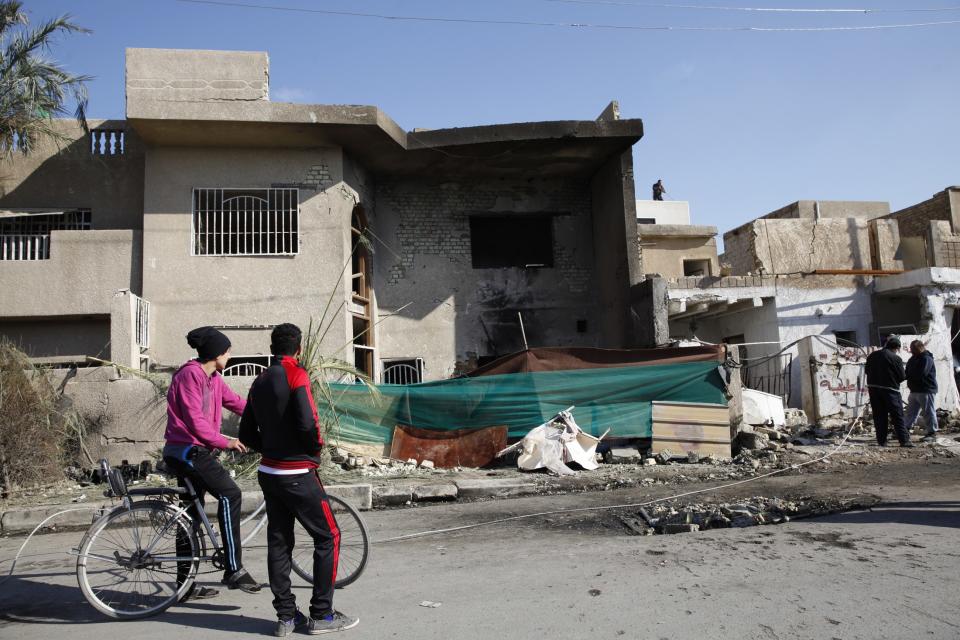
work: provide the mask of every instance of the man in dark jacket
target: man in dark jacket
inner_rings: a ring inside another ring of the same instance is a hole
[[[905,428],[909,431],[915,423],[918,416],[922,415],[926,428],[924,441],[929,442],[935,439],[938,427],[935,409],[935,399],[938,388],[937,384],[935,363],[932,354],[926,350],[923,342],[915,339],[910,346],[912,355],[906,366],[906,375],[908,387],[910,391],[906,415]]]
[[[293,324],[279,324],[271,333],[271,353],[275,356],[270,365],[253,383],[241,421],[239,434],[241,442],[262,454],[258,477],[266,501],[268,549],[268,575],[278,619],[275,636],[286,636],[305,624],[310,635],[341,631],[356,626],[359,620],[333,610],[333,598],[339,552],[340,533],[324,489],[317,473],[323,441],[320,435],[318,414],[312,397],[309,373],[295,360],[300,355],[302,332]],[[314,544],[313,586],[309,619],[297,609],[290,582],[295,520],[299,521],[311,536]]]
[[[900,386],[906,377],[903,362],[898,353],[902,346],[898,337],[893,336],[888,338],[883,348],[868,355],[865,366],[869,394],[878,445],[887,447],[888,420],[892,419],[895,434],[902,447],[913,447],[904,424],[904,416]]]

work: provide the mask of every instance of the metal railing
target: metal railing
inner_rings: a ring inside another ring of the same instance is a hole
[[[150,345],[150,303],[142,298],[135,296],[136,300],[135,319],[136,339],[138,347],[142,349],[148,349]]]
[[[416,384],[422,381],[421,371],[416,367],[412,365],[404,363],[398,363],[386,366],[383,370],[382,379],[382,383],[387,384]]]
[[[227,376],[256,376],[258,375],[267,368],[265,365],[246,362],[248,363],[238,363],[225,368],[222,375]]]
[[[295,255],[299,253],[299,191],[295,188],[278,188],[260,189],[194,188],[193,193],[192,238],[192,256]]]
[[[50,236],[37,234],[26,235],[22,234],[1,234],[0,239],[0,260],[19,261],[32,261],[49,259],[50,253]]]
[[[767,360],[758,362],[754,365],[748,365],[743,368],[743,382],[746,387],[782,397],[785,404],[789,405],[791,393],[792,368],[793,354],[785,353],[773,357]]]

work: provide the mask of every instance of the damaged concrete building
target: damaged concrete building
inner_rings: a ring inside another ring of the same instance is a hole
[[[855,412],[857,380],[866,351],[882,344],[887,335],[923,339],[936,358],[940,383],[937,406],[950,412],[960,408],[953,367],[958,350],[953,338],[960,329],[960,252],[960,187],[949,187],[922,203],[892,213],[886,202],[798,201],[724,233],[724,253],[717,257],[724,275],[677,276],[668,272],[659,284],[666,329],[670,337],[740,345],[743,385],[782,397],[787,406],[804,408],[812,419],[824,420],[832,416],[850,416]],[[645,265],[651,263],[646,246],[641,233]],[[855,345],[866,345],[868,350],[850,349]]]
[[[268,59],[266,53],[131,49],[126,52],[126,120],[92,122],[89,136],[69,121],[58,124],[71,142],[0,162],[0,330],[40,362],[73,363],[92,355],[137,368],[175,367],[193,355],[183,337],[192,326],[213,325],[227,332],[234,345],[230,373],[251,374],[266,364],[271,326],[288,320],[306,327],[326,314],[325,352],[353,362],[379,382],[407,382],[445,378],[523,347],[530,346],[643,347],[645,310],[631,308],[633,288],[640,280],[631,148],[643,136],[640,119],[622,119],[614,102],[596,120],[522,123],[406,132],[377,107],[297,104],[270,102]]]

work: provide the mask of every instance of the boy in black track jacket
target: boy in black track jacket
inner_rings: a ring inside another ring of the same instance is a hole
[[[271,335],[271,353],[275,356],[270,365],[253,383],[241,421],[239,434],[241,442],[262,454],[258,477],[266,501],[269,580],[279,621],[274,634],[282,637],[307,624],[307,633],[314,635],[339,631],[355,627],[360,621],[333,610],[333,597],[339,551],[340,532],[317,473],[322,445],[317,412],[311,393],[309,374],[295,359],[300,353],[302,332],[293,324],[282,324],[275,327]],[[310,533],[314,542],[314,580],[309,620],[297,609],[289,575],[291,570],[295,519]]]

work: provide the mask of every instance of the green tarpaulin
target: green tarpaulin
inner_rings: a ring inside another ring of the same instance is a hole
[[[610,429],[610,437],[639,438],[651,437],[651,402],[655,400],[726,404],[716,360],[633,367],[519,373],[447,380],[411,385],[382,385],[378,387],[383,397],[376,403],[362,385],[331,385],[340,424],[339,438],[346,442],[371,443],[389,443],[396,425],[401,424],[426,429],[448,430],[506,425],[511,437],[520,437],[571,405],[576,405],[573,415],[583,430],[597,436]]]

